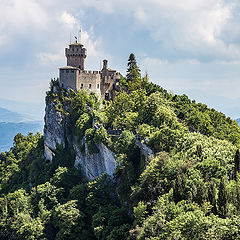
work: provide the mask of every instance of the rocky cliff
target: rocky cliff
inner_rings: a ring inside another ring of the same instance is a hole
[[[50,101],[47,101],[45,110],[45,114],[44,139],[44,149],[45,147],[44,155],[45,159],[51,162],[55,154],[58,144],[65,148],[67,143],[73,146],[75,153],[76,157],[74,166],[78,167],[80,165],[84,173],[89,180],[94,179],[100,176],[105,172],[112,176],[114,172],[116,165],[115,157],[113,152],[111,151],[102,143],[97,144],[96,146],[98,149],[98,153],[90,154],[88,148],[86,143],[85,145],[85,137],[82,141],[83,150],[79,148],[76,136],[74,136],[70,128],[70,121],[69,116],[64,114],[60,111],[57,111],[54,103]]]
[[[73,149],[75,158],[74,167],[81,167],[81,168],[86,177],[90,180],[94,179],[100,176],[104,173],[113,176],[116,166],[116,160],[115,153],[110,150],[107,146],[111,146],[111,150],[115,148],[111,139],[111,137],[117,139],[121,136],[122,132],[121,130],[106,130],[100,120],[101,115],[95,115],[96,113],[94,109],[99,109],[99,102],[94,97],[87,94],[86,92],[76,93],[70,90],[65,90],[57,86],[51,86],[51,91],[47,92],[45,113],[44,140],[44,156],[46,160],[52,162],[57,151],[60,149],[64,151],[71,151],[68,149]],[[134,137],[130,141],[136,141],[136,144],[140,150],[141,155],[145,158],[145,162],[148,163],[151,158],[155,156],[153,151],[145,144],[146,142],[135,133],[135,140]],[[100,130],[100,135],[96,136],[96,135]],[[106,139],[110,140],[111,144],[106,140]],[[91,149],[94,145],[94,150]],[[89,131],[93,133],[92,136]]]

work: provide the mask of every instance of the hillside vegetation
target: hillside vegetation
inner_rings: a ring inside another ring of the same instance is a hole
[[[9,150],[12,146],[15,135],[20,132],[21,134],[25,135],[29,133],[30,132],[34,132],[34,133],[38,132],[42,132],[43,126],[42,122],[33,121],[31,122],[21,122],[17,123],[13,122],[0,122],[0,137],[1,135],[0,142],[0,152]]]
[[[92,181],[87,181],[80,170],[73,166],[75,158],[72,146],[58,146],[52,164],[43,160],[43,138],[40,134],[24,136],[19,133],[14,139],[14,144],[10,151],[0,154],[0,239],[54,239],[58,240],[91,239],[105,239],[109,240],[130,239],[174,240],[187,239],[240,239],[240,177],[239,173],[240,156],[239,152],[240,140],[240,129],[235,121],[221,113],[204,105],[191,100],[185,95],[180,96],[169,93],[158,85],[149,82],[147,74],[142,79],[134,57],[130,55],[126,79],[121,77],[121,90],[113,100],[100,104],[95,95],[88,95],[84,90],[77,93],[59,88],[58,81],[52,81],[46,100],[55,102],[56,110],[71,117],[72,134],[78,138],[80,147],[84,136],[90,153],[97,152],[96,144],[101,142],[114,152],[117,160],[117,167],[113,179],[105,174]],[[136,136],[154,151],[154,156],[146,161],[136,143]],[[107,134],[109,129],[122,130],[119,137]]]

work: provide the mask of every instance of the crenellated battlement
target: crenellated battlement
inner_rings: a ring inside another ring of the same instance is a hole
[[[69,48],[66,48],[65,51],[65,55],[67,59],[67,65],[69,66],[76,67],[82,70],[84,70],[85,64],[85,59],[87,56],[87,52],[86,48],[84,48],[82,44],[75,42],[77,43],[71,44],[70,43]]]
[[[96,75],[94,74],[99,74],[102,72],[98,71],[84,70],[79,70],[79,73],[82,74],[82,73],[85,74],[91,74]]]
[[[67,66],[59,69],[60,81],[60,86],[64,88],[70,88],[75,91],[83,89],[89,92],[94,92],[100,97],[104,99],[108,100],[114,97],[114,91],[116,90],[115,86],[119,84],[118,83],[120,78],[120,73],[115,70],[108,68],[108,62],[105,58],[103,61],[103,69],[100,71],[85,70],[85,59],[87,56],[87,52],[86,48],[84,48],[82,44],[76,42],[69,45],[69,47],[65,49],[65,55],[67,59]]]

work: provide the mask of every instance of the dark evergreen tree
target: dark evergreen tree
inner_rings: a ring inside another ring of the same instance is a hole
[[[213,208],[212,207],[212,212],[215,214],[217,214],[217,208],[216,193],[216,186],[214,182],[210,182],[210,184],[208,190],[208,199],[211,204]]]
[[[219,216],[221,217],[225,217],[227,212],[227,191],[225,183],[225,179],[223,178],[222,178],[219,186],[218,199],[218,206]]]
[[[175,182],[173,190],[173,198],[175,202],[179,202],[179,201],[183,200],[184,196],[183,198],[184,193],[184,189],[186,178],[185,174],[179,174],[176,179]]]
[[[240,165],[239,167],[240,163],[240,154],[238,149],[237,149],[234,160],[234,174],[233,172],[234,176],[234,179],[237,180],[237,173],[239,173],[239,171]]]
[[[134,90],[138,89],[141,85],[141,76],[139,67],[137,65],[136,59],[134,54],[132,53],[131,53],[128,60],[128,65],[126,78],[127,82],[127,86],[128,90]]]

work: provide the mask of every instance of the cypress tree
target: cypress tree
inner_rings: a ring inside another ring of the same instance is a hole
[[[225,217],[227,212],[227,192],[224,178],[222,178],[219,186],[218,199],[218,206],[219,216],[221,217]]]
[[[237,149],[234,160],[234,171],[233,176],[234,174],[234,179],[237,180],[237,173],[239,173],[239,171],[240,165],[239,167],[240,163],[240,156],[239,149]]]
[[[179,202],[179,201],[183,200],[184,190],[186,179],[186,178],[185,174],[179,174],[176,179],[175,182],[173,189],[173,198],[175,202]]]
[[[208,199],[210,203],[213,207],[212,212],[215,214],[217,214],[217,208],[216,193],[216,187],[214,182],[210,182],[210,184],[208,190]]]

